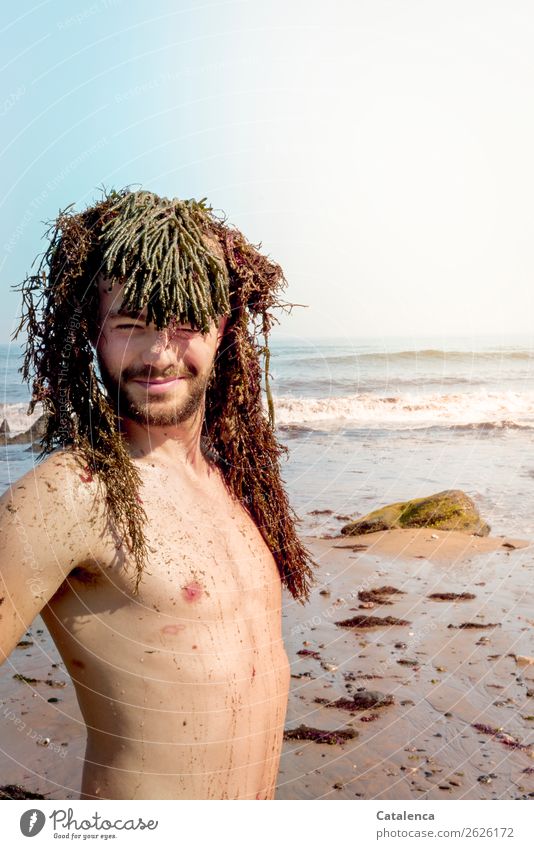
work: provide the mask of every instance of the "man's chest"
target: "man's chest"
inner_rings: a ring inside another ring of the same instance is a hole
[[[228,495],[216,499],[198,495],[194,498],[187,494],[156,486],[144,487],[143,504],[147,519],[144,528],[148,551],[147,575],[140,584],[139,602],[149,608],[179,615],[181,610],[188,618],[203,620],[227,616],[236,611],[245,616],[248,608],[257,610],[258,600],[268,607],[279,607],[281,588],[276,563],[258,528],[246,510]],[[119,569],[121,585],[133,572],[132,558],[123,550],[123,568]]]

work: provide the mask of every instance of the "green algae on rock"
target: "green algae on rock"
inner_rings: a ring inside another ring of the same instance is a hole
[[[341,530],[342,535],[357,535],[393,529],[426,527],[442,530],[454,530],[481,536],[487,536],[491,528],[481,517],[472,499],[461,490],[446,490],[423,498],[390,504],[371,512],[363,517],[344,526]]]

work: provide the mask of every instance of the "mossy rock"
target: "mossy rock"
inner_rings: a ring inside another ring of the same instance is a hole
[[[491,528],[481,517],[472,499],[461,490],[446,490],[439,493],[423,498],[387,505],[374,511],[359,519],[344,526],[340,532],[345,535],[357,535],[392,529],[425,527],[443,530],[455,530],[479,536],[487,536]]]

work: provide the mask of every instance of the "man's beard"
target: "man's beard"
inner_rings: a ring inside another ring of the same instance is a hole
[[[122,373],[119,381],[110,373],[98,357],[99,371],[110,400],[115,411],[119,417],[131,419],[139,424],[158,427],[178,425],[188,420],[203,408],[207,388],[210,378],[210,374],[194,373],[190,371],[184,376],[189,390],[187,396],[180,402],[172,403],[168,400],[159,399],[157,395],[151,396],[147,394],[144,400],[135,401],[129,394],[128,381],[134,378],[141,379],[165,378],[171,375],[163,373],[158,374],[135,371],[125,369]],[[161,406],[167,409],[157,410]]]

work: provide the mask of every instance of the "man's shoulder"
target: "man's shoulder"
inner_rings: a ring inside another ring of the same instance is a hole
[[[34,503],[38,502],[41,507],[50,510],[55,508],[63,513],[75,510],[77,514],[94,510],[102,500],[96,481],[90,473],[85,460],[78,450],[71,448],[55,450],[33,466],[26,474],[10,485],[9,492],[5,495],[13,500]]]

